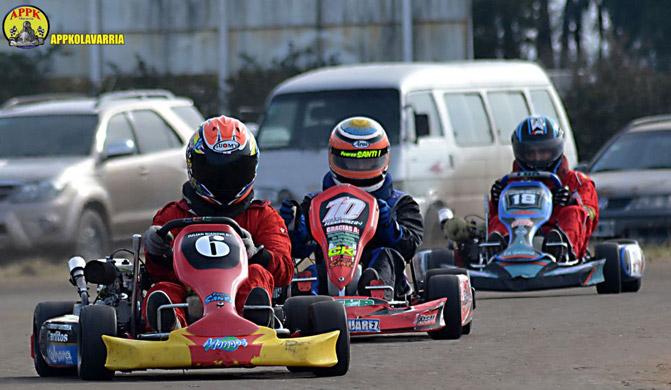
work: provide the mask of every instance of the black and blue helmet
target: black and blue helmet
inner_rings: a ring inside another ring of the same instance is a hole
[[[563,130],[559,126],[555,120],[544,116],[529,116],[520,122],[514,131],[511,138],[514,154],[516,159],[525,170],[548,171],[555,171],[563,155],[565,135]]]

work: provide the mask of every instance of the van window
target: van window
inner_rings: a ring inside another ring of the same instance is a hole
[[[428,115],[430,132],[429,137],[442,137],[444,133],[439,118],[436,106],[432,94],[429,92],[422,92],[420,93],[413,93],[408,95],[407,98],[406,103],[412,107],[414,114],[423,114]]]
[[[558,121],[559,121],[558,115],[553,103],[550,95],[547,90],[531,90],[530,95],[531,101],[534,108],[534,114],[539,115],[543,115],[548,116]]]
[[[501,92],[492,92],[487,94],[492,114],[495,127],[498,134],[500,143],[506,144],[510,144],[511,140],[510,136],[515,128],[523,119],[529,115],[529,109],[525,101],[522,91],[503,91]]]
[[[489,123],[481,96],[476,93],[464,93],[460,94],[448,93],[443,96],[448,112],[456,143],[462,146],[471,146],[491,144],[493,139]]]
[[[313,92],[282,94],[273,98],[258,131],[257,139],[261,150],[288,148],[303,149],[323,149],[327,147],[330,133],[337,123],[348,117],[355,116],[367,116],[379,122],[385,129],[392,144],[398,144],[400,130],[400,106],[399,91],[391,89],[367,89],[358,90],[317,91]]]

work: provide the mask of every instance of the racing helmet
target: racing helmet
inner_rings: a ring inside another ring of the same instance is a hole
[[[554,172],[557,168],[563,154],[565,138],[564,132],[559,126],[555,120],[545,116],[530,116],[521,121],[512,134],[511,140],[515,158],[524,170],[543,171],[550,171]]]
[[[390,143],[383,127],[375,120],[365,117],[350,117],[337,124],[331,133],[329,141],[329,167],[336,183],[348,183],[362,188],[367,191],[373,191],[381,187],[384,182],[390,159],[389,152]]]
[[[254,136],[243,123],[236,119],[224,116],[206,119],[192,136],[186,149],[186,158],[189,183],[198,195],[210,203],[220,206],[227,206],[242,202],[252,194],[253,184],[256,176],[259,152]]]

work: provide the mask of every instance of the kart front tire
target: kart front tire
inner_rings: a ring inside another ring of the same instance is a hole
[[[303,335],[309,335],[313,334],[313,328],[309,316],[309,308],[314,303],[328,301],[332,301],[333,299],[327,296],[294,296],[287,299],[284,304],[282,309],[283,313],[285,327],[292,333],[299,332]],[[308,372],[312,370],[308,367],[287,366],[287,369],[291,372]]]
[[[443,318],[446,326],[438,330],[427,332],[432,339],[459,339],[463,333],[463,329],[461,321],[461,295],[459,279],[457,275],[443,274],[431,276],[428,280],[426,292],[427,301],[443,298],[448,298],[443,308]],[[470,323],[469,327],[468,331],[470,332]]]
[[[350,337],[347,322],[347,318],[345,309],[342,303],[332,300],[313,303],[310,307],[310,320],[312,324],[314,334],[322,334],[336,330],[340,331],[336,345],[336,351],[338,362],[333,367],[317,368],[312,369],[315,375],[324,377],[329,376],[338,376],[345,375],[349,369],[350,357]]]
[[[621,264],[618,244],[614,242],[606,242],[598,244],[595,248],[595,259],[606,259],[603,269],[604,278],[604,282],[600,283],[596,286],[598,294],[618,294],[622,291],[621,270]]]
[[[109,370],[105,367],[107,352],[106,347],[102,339],[102,335],[115,336],[117,332],[116,325],[116,312],[113,307],[102,305],[91,305],[82,307],[79,318],[80,334],[79,341],[78,372],[81,379],[88,380],[110,380],[114,376],[114,372]]]
[[[57,368],[49,366],[44,359],[40,351],[39,335],[42,324],[46,321],[53,318],[73,313],[74,301],[52,301],[48,302],[42,302],[37,304],[34,311],[33,324],[33,345],[35,358],[34,359],[34,367],[39,376],[45,377],[77,376],[76,368]]]

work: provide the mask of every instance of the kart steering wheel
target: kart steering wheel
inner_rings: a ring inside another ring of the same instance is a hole
[[[549,180],[551,183],[553,188],[560,188],[563,186],[561,181],[557,175],[553,173],[549,172],[543,172],[532,171],[528,172],[514,172],[504,176],[501,180],[502,187],[505,187],[510,181],[537,180]]]
[[[157,235],[164,240],[172,229],[185,227],[190,225],[201,224],[222,224],[230,226],[241,238],[244,234],[242,229],[236,221],[228,217],[210,217],[207,216],[203,217],[196,217],[177,219],[171,220],[164,225],[157,231]]]

